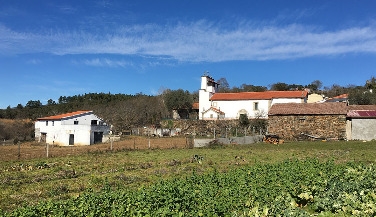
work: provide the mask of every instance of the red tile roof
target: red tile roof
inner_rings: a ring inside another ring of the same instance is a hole
[[[80,115],[86,113],[93,112],[91,111],[83,110],[85,111],[78,111],[62,114],[51,116],[39,118],[36,120],[60,120],[64,118]]]
[[[193,102],[192,108],[195,109],[199,109],[199,102],[195,102],[194,104]]]
[[[212,107],[208,110],[206,111],[212,110],[218,114],[226,114],[224,112],[216,108]]]
[[[222,101],[227,100],[225,101],[238,100],[268,100],[276,98],[306,98],[308,93],[307,91],[267,91],[263,92],[250,92],[228,93],[215,93],[210,99],[210,100],[215,101]]]
[[[274,115],[340,115],[338,114],[346,115],[347,113],[347,107],[345,103],[332,102],[327,102],[329,103],[286,103],[274,104],[269,111],[269,116]]]

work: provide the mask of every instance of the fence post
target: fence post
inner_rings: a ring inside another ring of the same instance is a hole
[[[20,142],[18,142],[18,159],[20,159]]]
[[[46,143],[46,156],[48,159],[49,155],[49,143]]]

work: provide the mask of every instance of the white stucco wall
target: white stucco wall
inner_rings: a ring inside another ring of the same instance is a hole
[[[368,141],[376,139],[376,128],[373,126],[376,126],[376,119],[352,119],[351,124],[351,139],[354,140],[366,140]]]
[[[272,105],[278,103],[305,103],[306,101],[306,100],[299,98],[274,98],[276,99],[272,99],[271,104]]]
[[[269,108],[269,100],[239,100],[235,101],[213,101],[212,106],[224,112],[225,114],[225,118],[228,119],[238,119],[239,117],[239,111],[243,109],[247,111],[247,116],[250,118],[254,118],[260,114],[260,112],[266,116],[268,112]],[[258,103],[258,110],[254,110],[254,103]]]

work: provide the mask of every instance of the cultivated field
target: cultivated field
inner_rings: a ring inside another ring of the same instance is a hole
[[[34,205],[44,201],[62,202],[67,200],[69,204],[55,206],[72,206],[72,210],[81,201],[93,200],[88,209],[82,215],[89,214],[91,208],[100,206],[95,201],[107,200],[122,195],[131,200],[146,200],[140,198],[147,193],[133,193],[148,189],[163,180],[166,185],[161,185],[156,189],[149,191],[160,192],[153,196],[157,201],[166,200],[159,198],[163,191],[178,195],[177,191],[181,191],[184,196],[189,192],[200,196],[202,200],[210,200],[225,193],[237,192],[231,187],[245,185],[244,180],[231,180],[225,175],[234,173],[241,177],[252,174],[254,170],[259,171],[259,175],[251,176],[252,180],[246,181],[255,186],[260,185],[262,189],[265,184],[255,182],[261,179],[280,187],[294,176],[298,177],[294,181],[301,184],[292,184],[294,191],[301,188],[303,192],[298,191],[296,197],[307,197],[307,201],[302,200],[293,206],[303,207],[312,202],[309,198],[319,198],[319,193],[325,193],[326,186],[319,192],[319,185],[324,184],[324,179],[342,181],[335,177],[330,177],[331,173],[337,174],[341,177],[344,170],[335,166],[361,162],[367,165],[374,164],[376,159],[376,142],[294,142],[277,145],[262,143],[247,145],[216,146],[211,148],[187,148],[186,138],[156,138],[150,139],[150,150],[148,138],[132,138],[127,141],[114,142],[112,151],[109,144],[105,144],[81,147],[49,147],[49,158],[46,157],[46,147],[29,144],[22,144],[20,159],[18,160],[18,146],[0,146],[0,181],[0,209],[10,211],[20,207]],[[360,180],[353,183],[371,179],[366,190],[360,189],[358,185],[351,186],[351,191],[359,190],[359,194],[366,194],[367,199],[364,204],[373,203],[376,199],[372,199],[376,187],[373,178],[369,176],[375,174],[374,168],[363,168],[359,173],[357,165],[353,172]],[[243,206],[240,198],[233,195],[240,203],[234,201],[234,207],[223,207],[223,210],[232,209],[240,210],[253,208],[260,202],[254,201],[244,201]],[[214,182],[207,188],[203,188],[199,190],[189,189],[198,187],[196,181],[204,183],[203,180],[208,183]],[[317,159],[306,163],[281,163],[291,159],[302,161],[309,159]],[[185,212],[182,207],[164,211],[165,214],[179,212]],[[130,210],[137,210],[138,205],[127,201]],[[275,171],[276,178],[269,180],[272,176],[267,174],[271,171]],[[203,210],[206,214],[220,213],[219,211]],[[280,190],[262,193],[271,196]],[[187,198],[188,201],[200,204],[199,200]],[[227,200],[230,196],[225,196],[222,204],[228,204]],[[117,193],[113,195],[107,195],[108,189]],[[263,167],[270,164],[279,164],[275,167]],[[281,196],[290,198],[293,193],[285,194]],[[230,186],[225,186],[226,181],[235,183]],[[125,196],[121,192],[133,191]],[[320,163],[331,161],[334,165]],[[260,194],[261,190],[256,191],[251,194]],[[171,201],[179,199],[174,198],[166,199]],[[174,183],[182,187],[174,187]],[[314,186],[306,186],[309,182]],[[205,179],[199,177],[208,175]],[[343,186],[339,191],[345,191]],[[104,206],[102,212],[107,212]],[[185,204],[194,208],[192,204]],[[106,197],[101,199],[96,197]]]

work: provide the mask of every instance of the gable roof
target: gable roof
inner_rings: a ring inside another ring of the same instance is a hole
[[[51,116],[39,118],[36,120],[60,120],[66,118],[72,117],[80,115],[87,113],[91,113],[92,111],[85,110],[83,111],[78,111],[62,114]]]
[[[347,113],[347,107],[345,103],[339,103],[330,102],[326,103],[283,103],[275,104],[270,108],[268,116],[277,115],[337,115],[341,114],[342,115],[346,115]]]
[[[210,100],[215,101],[222,101],[249,100],[268,100],[276,98],[299,98],[303,99],[307,97],[308,93],[307,91],[266,91],[262,92],[250,92],[228,93],[215,93],[210,99]]]
[[[222,111],[214,107],[210,107],[209,109],[203,112],[204,113],[205,113],[211,110],[217,113],[218,114],[224,115],[225,113]]]

